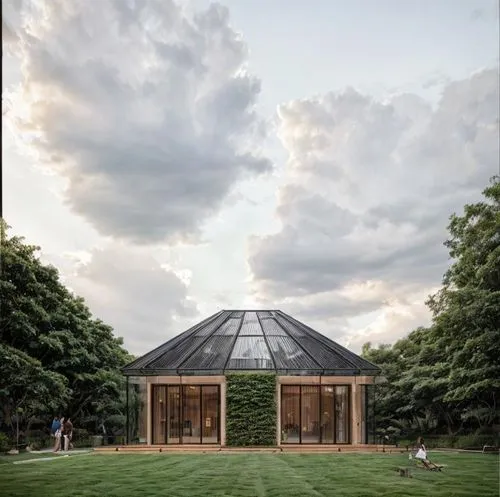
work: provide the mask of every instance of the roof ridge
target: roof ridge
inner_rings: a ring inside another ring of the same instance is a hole
[[[223,366],[222,371],[225,372],[231,358],[232,353],[235,345],[240,333],[241,329],[243,325],[245,315],[244,312],[240,318],[240,322],[237,330],[233,338],[232,337],[231,345],[229,348],[228,355],[225,361]],[[242,312],[240,311],[231,311],[234,312]]]
[[[273,352],[271,348],[267,337],[263,327],[262,326],[261,319],[258,314],[258,312],[256,312],[257,319],[262,332],[262,335],[267,348],[268,348],[269,353],[275,370],[277,370],[277,364],[276,359]]]

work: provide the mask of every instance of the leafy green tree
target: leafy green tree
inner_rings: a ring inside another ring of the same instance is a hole
[[[72,294],[60,282],[58,272],[54,267],[42,264],[38,257],[39,247],[25,244],[21,237],[9,237],[7,224],[1,220],[1,267],[0,286],[2,309],[0,316],[0,342],[3,360],[0,371],[0,399],[6,407],[3,414],[3,422],[9,426],[13,409],[22,404],[30,407],[24,410],[26,414],[24,421],[28,423],[30,417],[43,414],[49,418],[57,409],[65,412],[78,422],[78,418],[98,417],[102,420],[110,413],[125,412],[125,405],[118,409],[117,404],[123,397],[124,379],[119,369],[129,361],[130,357],[122,345],[122,339],[114,337],[112,328],[101,321],[93,318],[83,299]],[[25,384],[25,391],[20,387]]]
[[[68,399],[69,390],[67,386],[67,379],[60,374],[44,369],[40,362],[15,348],[0,343],[0,378],[2,378],[0,385],[0,397],[1,413],[5,424],[13,431],[14,427],[14,415],[20,411],[27,417],[41,415],[48,410],[55,411],[61,408]]]
[[[449,434],[457,433],[465,427],[484,427],[499,423],[498,399],[500,392],[500,181],[496,176],[484,191],[484,201],[465,206],[463,216],[452,215],[449,226],[450,237],[445,243],[454,261],[444,276],[442,289],[427,302],[433,314],[433,322],[429,328],[419,328],[392,346],[384,345],[376,349],[367,344],[363,349],[363,356],[381,366],[388,381],[385,385],[379,386],[376,401],[379,426],[386,428],[393,426],[404,426],[409,430],[429,431],[446,429]]]
[[[444,399],[450,402],[461,402],[466,404],[463,415],[467,419],[475,419],[480,426],[499,423],[498,401],[500,392],[500,181],[496,176],[489,187],[484,190],[484,201],[465,206],[463,216],[452,216],[449,228],[451,236],[446,245],[455,261],[445,275],[443,288],[428,301],[434,316],[430,339],[434,341],[441,354],[441,361],[446,361],[449,366],[449,381]]]

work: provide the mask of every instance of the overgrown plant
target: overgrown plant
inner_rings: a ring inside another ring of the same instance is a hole
[[[227,407],[226,422],[226,445],[231,446],[267,446],[276,445],[276,408],[276,378],[275,374],[255,373],[233,374],[227,376],[227,384],[226,403]]]

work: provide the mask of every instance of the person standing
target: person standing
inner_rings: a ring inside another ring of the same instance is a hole
[[[64,418],[59,419],[55,417],[55,419],[52,426],[55,430],[54,435],[55,439],[55,443],[53,452],[57,452],[60,451],[61,447],[61,441]]]
[[[72,443],[71,445],[72,438],[73,426],[70,418],[68,417],[63,426],[64,446],[64,450],[67,451],[71,448],[72,448]]]

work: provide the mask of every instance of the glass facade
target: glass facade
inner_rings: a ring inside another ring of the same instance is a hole
[[[148,403],[147,392],[147,385],[145,377],[131,376],[127,378],[127,387],[126,394],[127,400],[126,433],[126,440],[128,444],[132,444],[147,443],[147,407]]]
[[[363,443],[370,444],[376,444],[376,433],[375,410],[375,385],[361,385],[361,415],[362,437]]]
[[[350,387],[346,385],[321,386],[317,385],[281,385],[281,437],[282,443],[299,443],[306,444],[325,443],[346,444],[350,443]]]
[[[152,385],[152,439],[154,444],[187,444],[218,443],[220,439],[219,431],[220,401],[220,387],[216,385]]]

